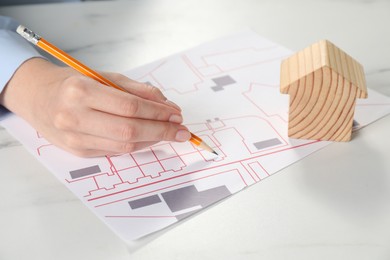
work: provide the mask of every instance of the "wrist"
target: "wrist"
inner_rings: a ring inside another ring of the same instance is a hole
[[[40,96],[43,90],[45,92],[50,91],[49,87],[55,83],[57,78],[61,75],[60,71],[66,69],[58,66],[42,58],[31,58],[23,63],[15,72],[0,95],[0,103],[9,110],[29,121],[33,118],[32,113],[37,112],[31,108],[41,101]]]

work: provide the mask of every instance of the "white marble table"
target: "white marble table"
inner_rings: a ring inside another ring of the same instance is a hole
[[[262,259],[390,259],[390,137],[390,115],[356,133],[352,142],[333,144],[286,169],[167,231],[127,246],[45,168],[4,130],[0,130],[0,259]],[[298,50],[320,39],[327,38],[346,51],[364,65],[369,87],[390,97],[390,2],[386,0],[369,1],[303,0],[290,1],[226,0],[134,0],[126,1],[93,2],[10,7],[0,8],[0,14],[12,16],[94,68],[102,70],[123,71],[230,33],[249,28],[266,37],[293,50]]]

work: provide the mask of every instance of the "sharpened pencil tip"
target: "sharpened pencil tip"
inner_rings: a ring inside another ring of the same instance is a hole
[[[218,156],[217,151],[216,153],[213,149],[212,153]]]

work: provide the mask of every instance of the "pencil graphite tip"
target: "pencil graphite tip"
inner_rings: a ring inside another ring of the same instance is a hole
[[[213,150],[212,153],[218,156],[218,153]]]

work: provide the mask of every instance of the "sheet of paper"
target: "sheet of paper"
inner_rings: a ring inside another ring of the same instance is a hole
[[[142,151],[130,154],[86,159],[76,157],[53,146],[21,119],[13,114],[2,120],[1,124],[18,139],[89,208],[123,239],[129,241],[137,239],[173,224],[251,185],[262,181],[283,168],[329,144],[325,142],[289,139],[287,135],[288,95],[279,94],[279,70],[281,59],[290,56],[292,52],[249,31],[246,31],[216,40],[125,73],[130,78],[159,87],[167,97],[182,107],[185,123],[193,133],[197,134],[218,152],[219,157],[204,151],[199,150],[190,143],[160,143]],[[369,99],[359,101],[354,115],[359,128],[368,124],[390,112],[390,99],[369,89]]]

